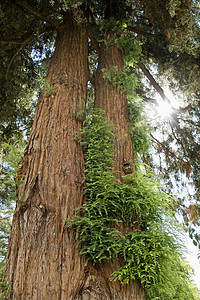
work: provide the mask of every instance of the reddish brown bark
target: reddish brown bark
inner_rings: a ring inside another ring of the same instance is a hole
[[[118,87],[114,87],[111,83],[106,84],[106,82],[103,78],[103,74],[102,69],[106,69],[110,70],[114,66],[118,66],[118,70],[122,72],[124,71],[124,66],[123,57],[121,52],[118,48],[116,44],[109,47],[102,45],[100,53],[98,68],[96,76],[95,85],[96,96],[95,99],[95,107],[105,110],[106,116],[116,127],[115,132],[117,136],[114,142],[114,149],[115,153],[114,162],[114,168],[118,173],[117,177],[121,179],[121,176],[130,173],[134,173],[135,170],[134,163],[133,149],[129,131],[129,121],[127,107],[127,96],[123,93],[122,93]]]
[[[75,208],[79,207],[83,200],[83,190],[82,181],[84,174],[84,164],[82,148],[74,139],[76,132],[81,128],[82,123],[69,115],[75,111],[75,107],[87,98],[87,86],[88,70],[87,59],[88,53],[87,24],[82,23],[78,26],[71,16],[68,16],[68,20],[59,30],[55,52],[52,58],[47,77],[47,87],[41,96],[38,103],[32,130],[18,175],[24,175],[24,183],[20,186],[19,199],[22,203],[18,203],[14,214],[5,273],[9,274],[6,282],[11,282],[11,288],[13,292],[8,299],[22,300],[33,299],[37,300],[62,299],[70,300],[105,299],[121,300],[128,299],[139,300],[143,299],[140,285],[136,281],[129,285],[122,285],[117,282],[109,282],[110,275],[119,265],[112,263],[94,267],[90,266],[85,267],[84,260],[80,255],[76,245],[73,229],[68,230],[64,226],[64,219],[73,217]],[[124,154],[123,159],[129,160],[129,146],[124,125],[121,130],[120,136],[123,141],[119,147]],[[128,118],[124,109],[117,112],[116,120],[124,115]],[[54,89],[55,95],[48,95],[48,84]],[[125,96],[118,93],[119,98],[126,100]],[[117,93],[113,90],[112,94],[108,93],[107,98]],[[122,158],[120,163],[116,162],[116,166],[121,164]]]
[[[67,20],[58,33],[56,49],[51,61],[47,77],[47,84],[37,106],[34,122],[20,171],[24,176],[24,184],[20,187],[22,204],[18,203],[14,214],[5,273],[9,274],[8,281],[12,282],[11,287],[14,292],[10,299],[74,299],[82,285],[83,278],[85,278],[85,267],[75,246],[75,240],[73,231],[67,231],[64,226],[64,219],[73,217],[75,208],[82,204],[83,194],[82,182],[84,174],[84,164],[82,148],[74,139],[76,133],[81,127],[81,122],[73,118],[70,114],[74,112],[74,106],[80,104],[82,100],[86,100],[87,94],[88,66],[88,48],[87,25],[83,23],[78,26],[69,15]],[[55,95],[48,95],[48,85],[53,88]]]
[[[106,82],[103,78],[103,74],[102,69],[104,68],[110,70],[114,66],[118,66],[118,70],[122,72],[124,71],[124,65],[122,52],[118,48],[116,44],[111,45],[113,46],[107,47],[104,45],[101,46],[99,54],[99,62],[97,72],[95,79],[95,102],[94,104],[95,108],[100,108],[104,110],[107,118],[110,121],[114,124],[116,137],[113,142],[114,146],[114,162],[113,166],[116,173],[116,177],[122,181],[124,181],[123,176],[129,174],[135,173],[133,148],[129,130],[129,120],[127,106],[127,96],[120,91],[118,87],[114,87],[111,83],[106,84]],[[118,282],[108,282],[108,287],[111,292],[113,299],[140,300],[144,300],[146,297],[146,293],[138,281],[133,281],[128,284],[121,284]],[[123,259],[118,259],[118,262],[101,265],[101,269],[105,277],[109,276],[123,264]],[[128,225],[130,224],[122,223],[117,228],[123,234],[135,230]],[[112,226],[116,226],[113,223]]]

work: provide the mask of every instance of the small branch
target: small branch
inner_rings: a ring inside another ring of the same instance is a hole
[[[160,145],[165,151],[167,148],[165,145],[158,140],[150,133],[150,135],[153,141]],[[181,158],[175,155],[174,152],[173,152],[168,149],[168,153],[172,156],[171,157],[178,159],[176,160],[180,160],[184,162],[184,163],[188,163]]]
[[[180,114],[178,113],[184,113],[184,112],[189,110],[192,109],[192,105],[190,104],[185,107],[182,107],[177,110],[176,109],[176,113]]]
[[[180,130],[180,134],[183,135],[185,135],[188,139],[195,147],[197,150],[200,150],[200,146],[191,138],[192,137],[183,131],[185,130],[179,129]],[[198,152],[199,154],[199,151]]]
[[[138,65],[144,74],[149,80],[153,86],[160,95],[163,100],[167,102],[171,105],[171,101],[166,97],[164,91],[160,86],[155,80],[149,71],[141,61],[139,64],[138,62]]]
[[[6,41],[0,40],[0,44],[14,44],[19,45],[23,44],[23,42],[11,40]]]
[[[191,120],[187,120],[179,117],[179,119],[183,122],[190,124],[196,127],[200,128],[200,125],[197,124]]]
[[[11,66],[15,58],[19,53],[28,43],[33,37],[33,35],[32,35],[26,39],[17,50],[13,56],[8,66],[5,77],[6,81],[8,80],[8,74]]]
[[[17,5],[18,5],[24,9],[31,14],[35,16],[44,21],[45,21],[55,27],[59,26],[60,24],[59,22],[55,20],[48,17],[44,16],[38,11],[32,8],[26,1],[16,0]]]
[[[186,151],[184,145],[183,144],[178,138],[175,134],[174,129],[170,121],[170,125],[172,132],[173,135],[178,144],[181,145],[182,149],[183,149],[184,155],[186,155]]]
[[[178,133],[182,136],[185,136],[195,147],[198,151],[199,154],[200,147],[191,137],[189,134],[182,129],[180,127],[178,123],[175,119],[176,118],[173,118],[173,122],[176,128]],[[173,127],[172,123],[171,126]]]
[[[17,50],[13,56],[10,62],[9,63],[5,76],[6,81],[8,80],[8,76],[11,66],[13,62],[16,57],[20,52],[34,37],[39,36],[44,33],[50,31],[54,29],[54,27],[50,27],[46,28],[46,30],[44,30],[36,34],[33,34],[30,36],[24,41],[20,43],[21,45]]]
[[[154,99],[146,96],[144,91],[140,89],[136,88],[135,91],[136,93],[142,97],[144,101],[150,103],[148,102],[152,103],[156,103],[157,101]]]
[[[147,32],[144,31],[138,28],[134,27],[127,26],[125,29],[127,29],[127,30],[143,36],[150,37],[158,39],[163,39],[163,36],[161,35],[151,33]]]

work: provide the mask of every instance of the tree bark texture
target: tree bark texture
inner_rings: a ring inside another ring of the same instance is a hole
[[[82,123],[74,118],[71,114],[75,112],[75,106],[80,105],[82,101],[86,101],[87,96],[88,66],[88,42],[87,25],[83,23],[78,26],[70,15],[65,23],[58,33],[55,52],[51,61],[45,86],[38,103],[31,133],[18,176],[24,174],[24,181],[20,188],[20,198],[15,210],[10,238],[5,274],[9,274],[8,281],[12,282],[11,287],[14,292],[9,299],[36,299],[41,300],[48,299],[75,299],[85,277],[85,269],[84,264],[76,248],[73,230],[69,231],[64,226],[64,219],[73,217],[75,208],[79,207],[83,200],[83,187],[82,182],[84,174],[84,163],[82,147],[74,140],[77,131],[81,128]],[[54,94],[49,95],[50,91]]]
[[[116,87],[113,86],[112,83],[106,83],[103,77],[102,69],[105,68],[109,70],[114,66],[118,66],[118,70],[123,73],[124,69],[124,64],[122,52],[118,48],[116,44],[114,44],[107,48],[103,43],[100,49],[99,62],[95,80],[95,102],[94,104],[95,108],[100,108],[104,110],[107,118],[110,121],[114,124],[116,137],[113,142],[114,146],[114,161],[113,166],[116,173],[116,177],[122,182],[124,182],[123,175],[132,174],[135,172],[133,148],[129,130],[129,120],[127,108],[127,96]],[[109,282],[109,286],[111,292],[113,299],[142,300],[146,299],[146,293],[139,282],[137,280],[133,281],[129,284],[121,284],[118,282]],[[110,275],[117,269],[123,265],[123,259],[119,258],[117,262],[107,263],[101,266],[102,271],[105,275],[105,277]],[[133,230],[134,229],[128,225],[130,224],[121,223],[117,228],[115,224],[110,225],[116,227],[123,235]]]
[[[73,229],[66,229],[64,225],[64,218],[74,218],[74,209],[83,204],[83,191],[84,161],[82,148],[74,139],[76,132],[82,127],[82,122],[72,116],[77,106],[81,106],[81,101],[85,101],[87,96],[87,83],[89,74],[88,67],[88,40],[87,23],[77,24],[71,15],[59,30],[57,40],[55,52],[52,58],[47,77],[46,85],[38,103],[32,129],[22,162],[17,177],[23,176],[23,181],[19,189],[19,200],[15,210],[10,238],[5,274],[9,274],[6,281],[11,283],[12,294],[8,298],[14,300],[86,300],[90,299],[105,300],[123,300],[128,299],[139,300],[143,299],[140,284],[136,281],[129,285],[122,285],[117,282],[109,282],[110,275],[119,267],[119,263],[101,264],[94,267],[90,265],[85,266],[84,258],[80,256],[76,243]],[[133,161],[127,134],[128,116],[124,105],[118,105],[115,101],[126,103],[126,98],[110,85],[106,87],[103,81],[103,94],[98,96],[105,100],[99,106],[107,110],[109,119],[115,123],[120,134],[120,145],[116,145],[116,152],[121,154],[116,157],[116,170],[120,169],[124,159]],[[100,75],[98,83],[97,92],[100,87],[102,79]],[[100,58],[101,67],[104,58]]]
[[[127,96],[123,93],[122,93],[118,87],[114,87],[111,82],[106,84],[106,80],[103,79],[103,74],[102,69],[110,70],[114,66],[118,66],[118,70],[121,72],[124,72],[124,67],[123,56],[121,52],[118,48],[116,44],[108,47],[102,44],[99,57],[99,62],[97,72],[95,79],[95,107],[105,110],[107,119],[113,123],[116,128],[115,133],[117,137],[114,142],[114,170],[118,172],[116,175],[117,178],[122,180],[122,176],[126,174],[130,174],[135,172],[133,150],[131,139],[129,131],[129,120],[127,108]]]

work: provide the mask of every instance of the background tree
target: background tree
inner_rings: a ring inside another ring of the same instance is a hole
[[[139,300],[144,297],[143,289],[137,282],[123,292],[124,286],[117,283],[113,285],[108,281],[110,269],[106,269],[106,273],[90,266],[84,267],[83,262],[75,248],[75,240],[73,230],[66,230],[63,223],[64,217],[72,218],[74,209],[81,205],[83,200],[83,188],[82,183],[84,168],[82,147],[73,140],[87,113],[79,110],[85,107],[87,96],[87,84],[89,77],[96,90],[94,106],[103,108],[108,118],[116,127],[114,167],[118,171],[132,173],[135,169],[129,128],[132,133],[132,141],[136,138],[137,128],[131,128],[127,116],[127,97],[124,92],[130,92],[130,85],[135,86],[133,81],[126,81],[128,74],[135,73],[141,81],[141,71],[166,100],[164,93],[149,71],[150,65],[156,66],[162,76],[171,68],[175,82],[183,80],[182,68],[186,63],[189,76],[185,73],[184,84],[176,84],[184,91],[187,83],[193,81],[193,85],[188,96],[192,104],[177,109],[163,128],[165,140],[158,140],[152,131],[151,135],[159,153],[163,148],[166,161],[165,167],[167,172],[181,170],[194,181],[198,192],[197,179],[198,151],[193,150],[198,148],[198,102],[194,99],[198,95],[197,84],[199,67],[198,62],[199,40],[198,31],[198,12],[199,2],[189,2],[177,1],[175,6],[172,2],[136,1],[89,1],[85,3],[74,1],[37,1],[29,3],[24,1],[7,1],[1,4],[2,23],[1,58],[2,69],[1,78],[3,85],[1,100],[5,112],[2,116],[2,141],[11,136],[14,130],[29,129],[31,92],[36,97],[38,93],[38,77],[44,75],[56,40],[55,48],[44,85],[39,98],[32,130],[22,163],[17,174],[18,179],[24,178],[24,182],[20,186],[18,206],[15,211],[6,268],[4,273],[11,273],[9,280],[13,282],[12,288],[17,292],[12,297],[53,297],[84,298],[89,293],[100,298],[114,296],[124,298],[126,294]],[[198,204],[187,206],[179,200],[176,210],[181,210],[189,227],[198,224]],[[147,101],[151,100],[143,81],[135,91]],[[179,115],[188,111],[193,118],[181,122]],[[90,61],[95,61],[90,66],[91,77],[88,71],[88,36],[90,40]],[[136,109],[131,103],[129,96],[130,121]],[[142,54],[140,64],[136,64],[137,59],[140,42]],[[183,126],[190,123],[196,131],[189,131]],[[174,153],[174,140],[180,145]],[[198,243],[198,234],[192,235]],[[172,134],[168,130],[170,125]],[[22,273],[22,260],[24,268]],[[57,257],[53,262],[52,257]]]

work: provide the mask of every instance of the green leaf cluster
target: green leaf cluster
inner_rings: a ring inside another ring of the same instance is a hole
[[[103,74],[103,78],[106,80],[106,84],[111,83],[113,86],[119,88],[117,89],[123,93],[126,93],[127,95],[132,94],[136,87],[138,83],[136,76],[133,74],[128,75],[126,72],[122,72],[118,70],[118,66],[114,66],[109,69],[103,68],[102,70]]]
[[[197,57],[199,56],[199,45],[198,41],[199,37],[199,2],[190,0],[184,1],[177,0],[175,1],[170,0],[167,6],[168,6],[169,13],[172,18],[172,23],[175,19],[176,22],[170,30],[169,35],[171,44],[169,46],[169,50],[171,51],[175,50],[177,52],[187,52]]]
[[[51,95],[55,95],[56,92],[55,91],[54,87],[52,86],[51,85],[48,81],[47,79],[46,82],[44,77],[43,77],[39,74],[38,84],[39,86],[39,91],[45,95],[46,98],[47,96],[47,98],[51,96]]]
[[[113,86],[118,88],[122,93],[126,93],[128,95],[133,95],[135,89],[138,84],[138,80],[135,74],[119,71],[118,66],[114,66],[109,69],[103,68],[102,70],[103,74],[103,78],[106,80],[106,84],[111,83]],[[114,43],[117,43],[118,48],[123,52],[123,54],[125,69],[129,70],[130,67],[131,69],[135,67],[141,55],[141,43],[125,35],[121,35],[120,37],[115,39]]]
[[[130,132],[133,148],[133,150],[136,157],[136,154],[142,155],[148,152],[150,147],[150,137],[148,132],[149,132],[146,119],[144,114],[143,111],[143,104],[141,100],[139,99],[133,99],[133,97],[128,97],[128,110],[130,126]]]
[[[141,56],[142,49],[141,46],[141,42],[127,35],[121,35],[121,36],[117,41],[118,48],[123,52],[124,56],[125,67],[135,67]]]
[[[77,139],[84,148],[85,154],[85,178],[86,186],[85,190],[86,202],[78,209],[74,219],[66,220],[66,227],[73,226],[76,232],[76,237],[81,245],[81,254],[85,255],[86,259],[86,263],[91,260],[94,264],[98,262],[102,263],[114,259],[123,259],[124,265],[113,273],[111,277],[112,280],[118,280],[125,284],[129,283],[132,279],[139,279],[142,285],[148,292],[149,298],[157,292],[163,296],[173,285],[179,276],[178,271],[180,264],[180,246],[177,242],[175,236],[176,231],[168,211],[169,199],[161,190],[157,182],[150,171],[142,172],[142,168],[138,166],[137,171],[134,175],[128,175],[124,176],[124,184],[116,179],[114,171],[112,167],[113,157],[112,141],[114,136],[113,131],[113,125],[108,123],[102,111],[98,110],[88,117],[84,123],[84,126],[78,134]],[[167,299],[173,299],[176,291],[172,289],[171,293],[172,297]],[[122,225],[127,229],[127,233],[122,233]]]

